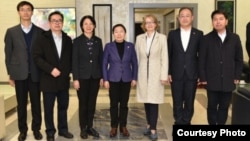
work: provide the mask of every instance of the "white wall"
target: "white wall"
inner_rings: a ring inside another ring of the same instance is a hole
[[[52,0],[27,0],[34,4],[34,6],[39,8],[50,7],[76,7],[77,27],[77,34],[80,35],[81,31],[79,27],[80,18],[85,15],[92,15],[92,4],[112,4],[113,9],[112,10],[113,12],[112,17],[113,25],[119,23],[123,23],[128,30],[129,22],[132,21],[130,16],[129,18],[129,4],[132,3],[198,3],[198,16],[196,17],[198,21],[197,27],[207,33],[212,29],[210,16],[211,12],[215,9],[215,5],[214,0]],[[0,41],[1,39],[0,46],[0,63],[1,67],[0,68],[0,82],[8,81],[4,60],[4,44],[3,40],[6,29],[11,26],[18,24],[19,20],[16,8],[17,3],[22,0],[1,0],[0,3],[1,6],[0,11]],[[245,49],[246,33],[246,25],[250,20],[250,16],[247,14],[250,13],[250,7],[249,9],[250,1],[248,0],[237,0],[236,7],[236,33],[240,35],[244,51],[244,60],[249,60]],[[129,35],[129,30],[128,31],[127,35]]]

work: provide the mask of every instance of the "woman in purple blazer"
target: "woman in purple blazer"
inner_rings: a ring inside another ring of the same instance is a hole
[[[130,90],[131,86],[135,86],[136,84],[138,67],[136,54],[134,46],[132,43],[125,41],[126,32],[126,28],[121,24],[116,24],[112,29],[115,41],[106,44],[104,49],[102,70],[103,70],[104,87],[109,89],[110,104],[111,126],[110,137],[114,137],[117,135],[117,131],[118,125],[120,128],[120,132],[123,136],[128,137],[130,135],[126,127],[127,122],[128,108],[128,103]]]

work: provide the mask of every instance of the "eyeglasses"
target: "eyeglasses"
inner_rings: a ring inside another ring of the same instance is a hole
[[[53,23],[56,24],[58,24],[56,23],[61,24],[63,21],[61,19],[59,20],[53,20],[49,21]]]
[[[153,24],[156,22],[145,22],[146,25]]]
[[[179,15],[179,18],[190,18],[192,16],[190,15]]]
[[[30,9],[21,9],[18,11],[23,12],[32,12],[32,10]]]

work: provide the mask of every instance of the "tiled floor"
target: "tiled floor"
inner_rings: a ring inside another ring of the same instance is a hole
[[[119,135],[118,137],[114,138],[109,138],[109,129],[110,131],[109,122],[110,122],[108,108],[109,110],[109,102],[108,93],[106,89],[100,89],[97,101],[97,108],[95,117],[94,126],[100,133],[100,139],[94,139],[90,136],[88,140],[103,140],[126,141],[130,140],[134,141],[138,140],[149,140],[148,137],[142,135],[143,130],[145,126],[145,117],[144,113],[143,104],[137,103],[135,93],[135,89],[132,88],[129,103],[129,107],[130,109],[128,119],[128,128],[131,134],[130,138],[125,138]],[[165,97],[165,103],[160,105],[160,109],[158,127],[159,137],[158,141],[172,141],[172,126],[173,122],[172,99],[171,95],[170,90],[167,85]],[[56,136],[56,141],[79,141],[84,140],[79,137],[80,131],[78,124],[78,102],[75,90],[70,88],[70,102],[68,112],[69,131],[74,134],[74,138],[70,140],[60,137]],[[198,89],[197,91],[195,103],[195,110],[192,122],[192,124],[207,124],[206,115],[206,97],[204,89]],[[17,128],[16,111],[14,110],[6,115],[6,137],[2,140],[7,141],[16,141],[19,133]],[[0,85],[0,93],[14,93],[14,88],[7,85]],[[27,141],[32,141],[34,140],[31,130],[28,131]],[[29,127],[30,129],[31,119],[30,107],[28,104],[28,117]],[[43,121],[41,131],[44,137],[43,140],[45,141],[46,139],[44,122]],[[231,119],[231,110],[229,113],[228,124]],[[56,114],[55,115],[55,119],[57,119]],[[55,124],[57,123],[55,120]]]

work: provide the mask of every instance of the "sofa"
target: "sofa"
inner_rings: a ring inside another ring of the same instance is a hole
[[[237,88],[233,93],[232,100],[232,124],[238,125],[243,124],[241,125],[249,124],[250,126],[250,84],[246,84],[238,87]]]
[[[5,126],[5,117],[4,102],[4,96],[0,94],[0,139],[1,141],[4,137],[6,133]]]
[[[246,81],[244,82],[249,83],[250,81],[250,70],[249,63],[245,61],[244,61],[242,73],[241,74],[241,78],[239,79]]]

